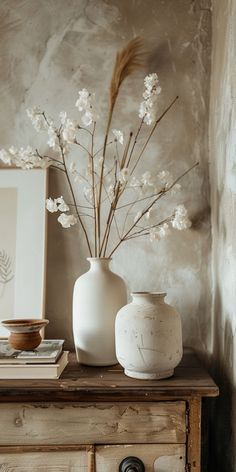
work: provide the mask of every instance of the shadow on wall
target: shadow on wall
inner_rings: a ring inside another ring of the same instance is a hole
[[[208,459],[209,465],[208,470],[211,472],[234,472],[234,468],[235,454],[233,444],[232,420],[233,416],[233,397],[235,394],[235,390],[232,386],[232,379],[234,368],[234,336],[230,320],[224,318],[220,288],[216,285],[215,296],[215,322],[213,336],[213,349],[210,370],[220,390],[220,396],[209,403],[211,407],[209,433],[209,452]]]

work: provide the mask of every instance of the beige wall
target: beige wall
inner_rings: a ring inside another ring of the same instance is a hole
[[[201,351],[221,387],[221,398],[215,402],[212,420],[211,470],[219,472],[236,470],[232,452],[236,445],[235,350],[234,340],[236,329],[235,305],[236,259],[235,218],[236,171],[235,162],[236,140],[235,124],[236,82],[236,41],[235,36],[236,14],[235,0],[213,0],[213,42],[211,87],[209,82],[210,71],[211,15],[210,0],[108,0],[2,0],[0,4],[1,23],[0,34],[1,105],[0,114],[0,146],[32,144],[46,150],[46,139],[35,134],[25,114],[25,108],[39,105],[54,117],[62,110],[67,110],[72,117],[76,117],[75,102],[79,88],[88,87],[97,94],[97,102],[101,118],[98,139],[102,138],[108,86],[115,51],[135,35],[142,35],[149,53],[146,68],[128,81],[121,94],[115,126],[129,128],[137,123],[136,109],[140,100],[143,74],[158,71],[163,91],[160,103],[160,110],[178,93],[181,99],[162,124],[151,145],[143,169],[169,169],[176,176],[198,159],[201,166],[184,180],[181,201],[187,204],[194,224],[190,231],[173,235],[155,246],[141,240],[122,247],[114,258],[114,269],[125,277],[131,290],[167,290],[169,301],[178,308],[182,316],[185,342]],[[68,346],[72,346],[71,319],[71,300],[74,280],[87,269],[85,245],[81,234],[74,230],[63,230],[50,216],[48,229],[47,290],[46,313],[50,320],[47,336],[65,338]],[[210,247],[211,241],[209,207],[208,162],[208,103],[211,88],[210,156],[213,255],[212,262],[213,289],[210,283]],[[52,171],[50,175],[49,192],[52,197],[67,193],[61,176]],[[211,311],[211,295],[214,304]]]
[[[182,181],[183,191],[177,202],[186,203],[194,224],[190,231],[172,234],[169,238],[154,246],[143,240],[133,242],[123,246],[114,258],[113,268],[125,277],[131,290],[167,290],[169,301],[178,308],[182,316],[185,342],[205,351],[209,341],[208,325],[210,317],[209,258],[210,236],[208,190],[208,152],[207,133],[210,65],[210,1],[172,0],[111,0],[58,0],[7,0],[0,3],[2,23],[0,34],[1,85],[0,136],[1,147],[12,144],[21,145],[28,143],[46,151],[46,140],[32,129],[25,113],[25,108],[39,105],[54,117],[62,110],[66,110],[74,119],[77,115],[74,105],[78,89],[86,86],[97,94],[97,103],[101,117],[98,138],[102,138],[107,101],[107,88],[116,51],[135,35],[143,36],[149,54],[145,70],[130,78],[123,89],[113,126],[129,129],[137,124],[137,109],[141,98],[143,77],[146,73],[157,71],[163,90],[159,106],[161,111],[177,93],[180,97],[179,102],[162,123],[148,150],[143,168],[157,170],[167,169],[177,176],[198,160],[201,166]],[[46,335],[53,337],[63,337],[72,346],[71,321],[71,302],[74,280],[87,269],[85,245],[81,233],[74,230],[62,230],[50,214],[48,229],[47,292],[46,313],[51,322]],[[65,193],[65,184],[59,174],[51,172],[49,190],[50,195],[55,197]]]
[[[211,97],[210,144],[211,149],[210,156],[212,207],[212,222],[213,308],[213,316],[214,320],[212,346],[212,370],[219,384],[221,393],[220,397],[216,402],[212,420],[214,435],[213,433],[214,461],[212,470],[221,472],[236,470],[236,457],[235,453],[236,443],[236,345],[235,341],[236,325],[236,314],[235,310],[236,302],[236,59],[236,0],[214,0],[213,5],[213,39]]]

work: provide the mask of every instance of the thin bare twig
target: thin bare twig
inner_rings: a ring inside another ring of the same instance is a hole
[[[77,216],[83,230],[87,244],[90,256],[92,256],[92,253],[90,244],[87,232],[81,217],[76,205],[76,202],[74,193],[72,185],[70,179],[67,169],[66,165],[64,152],[63,150],[63,146],[60,140],[60,135],[58,135],[59,144],[63,161],[68,184],[71,192],[72,198],[74,203]]]
[[[95,253],[95,257],[97,257],[97,250],[98,252],[97,243],[97,209],[96,211],[97,205],[97,194],[95,186],[95,181],[94,162],[94,158],[93,154],[94,146],[94,137],[96,126],[96,122],[94,122],[93,131],[91,137],[91,150],[90,159],[92,170],[92,190],[93,198],[94,218],[94,243]]]
[[[194,168],[200,164],[197,162],[188,169],[176,179],[170,187],[169,187],[160,195],[144,210],[142,212],[140,216],[129,229],[121,239],[111,252],[108,257],[111,257],[112,255],[120,245],[126,238],[131,232],[134,227],[138,225],[137,224],[141,219],[151,208],[160,198],[171,190],[176,184],[180,180],[188,173]]]
[[[115,186],[116,188],[115,192],[115,196],[111,204],[105,232],[104,237],[102,242],[101,251],[102,251],[104,245],[104,257],[105,257],[111,228],[112,222],[115,215],[115,210],[122,192],[122,188],[120,182],[115,182]],[[121,170],[125,168],[126,166],[126,162],[130,145],[132,138],[133,134],[131,131],[126,145],[120,165]],[[117,180],[117,176],[116,174],[116,178]]]
[[[74,145],[75,144],[79,146],[84,150],[86,151],[88,155],[92,158],[92,156],[88,149],[80,143],[75,139],[74,141]]]
[[[159,123],[167,113],[172,107],[179,97],[177,95],[175,98],[156,121],[145,143],[131,171],[130,175],[132,175],[136,168],[147,146],[156,128]]]

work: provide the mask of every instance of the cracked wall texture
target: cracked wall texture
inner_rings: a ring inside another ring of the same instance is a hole
[[[113,268],[126,278],[130,290],[165,290],[168,294],[168,299],[179,311],[182,317],[185,343],[201,350],[206,350],[210,340],[209,324],[211,316],[210,307],[209,266],[210,228],[208,170],[208,137],[207,132],[209,95],[211,16],[209,1],[176,0],[66,0],[2,0],[0,4],[1,21],[0,38],[0,54],[1,76],[0,144],[2,148],[13,144],[17,146],[29,144],[47,152],[46,137],[34,131],[25,113],[26,108],[38,105],[55,118],[61,110],[67,110],[69,115],[74,118],[78,115],[74,106],[79,88],[86,87],[96,93],[100,123],[98,127],[98,142],[101,142],[107,110],[107,90],[116,51],[136,35],[143,36],[148,54],[146,67],[128,80],[122,89],[113,124],[127,132],[138,124],[137,111],[142,92],[144,75],[151,72],[158,72],[163,91],[159,103],[160,113],[177,93],[180,99],[163,121],[153,139],[140,170],[152,169],[156,172],[163,169],[169,170],[177,177],[196,161],[200,163],[199,167],[186,176],[182,182],[182,193],[176,197],[177,202],[186,204],[194,225],[189,231],[172,233],[167,239],[153,245],[143,239],[131,241],[122,247],[114,257]],[[56,221],[55,215],[49,215],[48,228],[47,282],[46,293],[46,314],[50,321],[46,336],[65,338],[68,346],[72,346],[71,317],[71,303],[74,280],[87,269],[86,248],[81,232],[75,229],[63,230]],[[50,171],[49,196],[68,195],[63,177],[54,171]]]
[[[214,0],[213,5],[213,21],[212,25],[213,33],[212,43],[213,47],[212,60],[210,123],[210,166],[212,221],[213,307],[213,333],[211,355],[211,367],[220,388],[220,396],[215,403],[212,419],[212,454],[213,461],[211,470],[215,472],[236,471],[236,457],[235,453],[236,443],[236,345],[235,341],[236,327],[236,315],[235,311],[236,299],[236,240],[235,236],[236,206],[236,64],[236,35],[235,31],[236,19],[236,0]]]

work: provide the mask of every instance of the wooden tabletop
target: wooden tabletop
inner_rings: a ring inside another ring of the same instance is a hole
[[[74,352],[69,355],[69,363],[59,380],[0,380],[0,402],[35,402],[40,401],[51,402],[66,401],[71,402],[80,401],[84,402],[91,401],[152,401],[177,398],[182,399],[186,399],[190,397],[216,397],[219,393],[218,388],[206,370],[204,370],[192,350],[186,348],[180,365],[175,370],[174,376],[168,379],[160,380],[138,380],[130,378],[124,375],[123,370],[120,365],[108,367],[89,367],[78,364]]]

